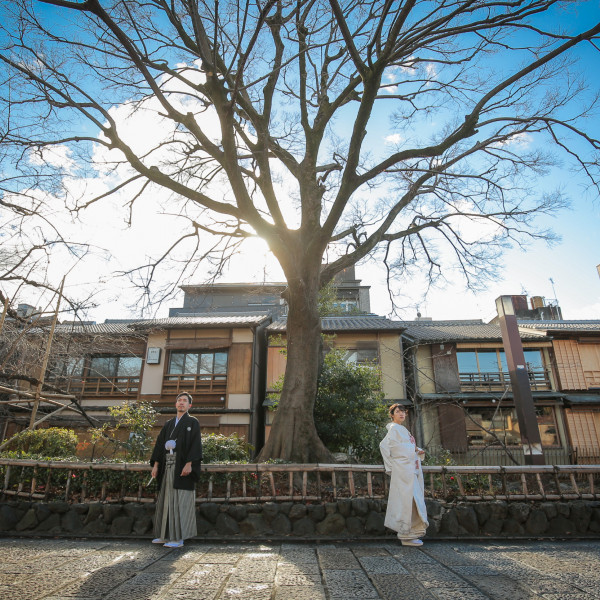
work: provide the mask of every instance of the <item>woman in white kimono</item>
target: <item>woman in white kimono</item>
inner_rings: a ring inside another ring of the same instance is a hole
[[[421,466],[421,458],[426,452],[416,446],[414,437],[410,433],[403,425],[406,418],[406,408],[399,404],[393,404],[388,411],[393,422],[387,424],[388,433],[379,445],[384,461],[386,473],[391,475],[391,480],[385,522],[385,526],[397,532],[397,536],[401,541],[402,545],[415,546],[420,546],[424,543],[419,538],[424,535],[428,524],[424,495],[424,484]]]

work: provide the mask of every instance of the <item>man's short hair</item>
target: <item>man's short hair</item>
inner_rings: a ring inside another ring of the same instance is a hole
[[[190,393],[186,392],[180,392],[176,397],[176,401],[181,397],[183,396],[187,398],[188,402],[191,404],[193,403],[193,399]]]

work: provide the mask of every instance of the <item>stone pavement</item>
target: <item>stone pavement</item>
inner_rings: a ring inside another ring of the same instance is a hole
[[[142,541],[133,541],[0,538],[0,600],[163,600],[368,600],[383,599],[436,600],[520,599],[574,600],[600,598],[600,540],[487,542],[432,541],[419,548],[407,548],[395,543],[307,543],[299,542],[247,543],[231,542],[217,543],[189,542],[183,549],[171,550]]]

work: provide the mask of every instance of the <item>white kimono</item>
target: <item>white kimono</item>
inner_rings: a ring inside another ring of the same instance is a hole
[[[397,532],[398,538],[407,540],[420,538],[424,535],[428,524],[424,495],[424,483],[420,460],[414,438],[404,426],[394,423],[387,423],[388,433],[380,444],[380,449],[384,462],[386,473],[391,475],[391,480],[385,522],[385,526]]]

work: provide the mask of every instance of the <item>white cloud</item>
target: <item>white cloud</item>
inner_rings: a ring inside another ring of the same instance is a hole
[[[29,152],[28,157],[29,162],[33,165],[40,166],[46,164],[64,169],[68,173],[72,173],[76,165],[73,159],[71,150],[66,145],[51,146],[41,147]]]
[[[384,139],[386,143],[386,144],[390,144],[395,145],[400,144],[404,139],[402,135],[398,133],[394,133],[396,134],[391,134],[385,137]]]
[[[491,145],[493,147],[498,147],[498,148],[510,146],[518,146],[522,148],[529,147],[533,142],[533,138],[529,133],[525,132],[519,132],[509,136],[505,141],[499,141]]]

